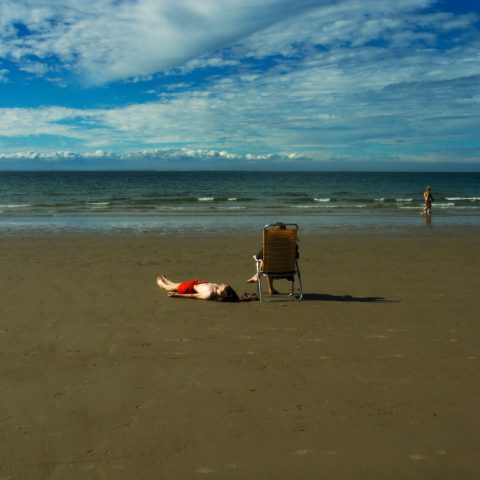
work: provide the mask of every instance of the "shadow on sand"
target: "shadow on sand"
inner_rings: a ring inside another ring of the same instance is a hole
[[[390,303],[398,302],[393,300],[388,300],[383,297],[356,297],[349,295],[331,295],[327,294],[307,293],[303,293],[303,301],[323,301],[346,302],[367,302]]]

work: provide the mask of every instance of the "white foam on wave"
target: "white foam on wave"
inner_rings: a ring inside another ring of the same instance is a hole
[[[451,201],[472,201],[470,202],[480,201],[480,197],[446,197],[446,200]]]
[[[200,197],[199,196],[198,201],[203,202],[212,201],[216,198],[214,197]]]
[[[320,205],[314,205],[311,204],[307,205],[290,205],[290,208],[312,209],[326,209],[337,208],[340,206],[336,205]]]
[[[385,198],[381,197],[383,198],[375,198],[374,201],[377,202],[384,202],[385,200]]]
[[[330,198],[314,198],[314,201],[319,202],[330,202]]]
[[[29,207],[32,205],[30,204],[2,204],[4,205],[0,205],[0,208],[22,208]]]
[[[190,210],[194,209],[192,207],[174,206],[158,206],[154,208],[157,210],[165,211],[174,210]]]
[[[411,198],[398,198],[394,200],[396,200],[396,202],[411,202],[414,200]]]
[[[237,197],[231,197],[227,199],[229,200],[227,201],[237,201]]]
[[[86,202],[86,205],[91,209],[106,209],[110,204],[110,202]]]
[[[232,211],[233,210],[243,210],[247,208],[248,207],[242,206],[230,206],[228,207],[217,207],[218,210]]]

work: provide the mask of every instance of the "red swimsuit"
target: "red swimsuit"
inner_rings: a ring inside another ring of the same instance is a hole
[[[203,280],[191,280],[189,281],[181,282],[177,289],[177,292],[181,294],[192,294],[197,293],[194,287],[199,284],[209,283],[208,282]]]

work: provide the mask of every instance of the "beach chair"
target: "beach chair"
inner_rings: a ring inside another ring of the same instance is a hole
[[[301,279],[301,274],[297,258],[297,239],[298,225],[294,224],[282,224],[279,223],[266,225],[263,230],[263,258],[258,258],[254,256],[256,262],[257,276],[258,277],[257,284],[258,294],[260,301],[264,300],[262,281],[268,277],[275,279],[288,279],[291,283],[291,291],[289,295],[301,301],[303,295]],[[295,276],[297,277],[299,286],[297,294],[295,296]]]

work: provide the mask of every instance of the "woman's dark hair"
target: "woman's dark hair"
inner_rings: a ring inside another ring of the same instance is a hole
[[[237,294],[233,289],[232,287],[228,286],[226,286],[218,298],[219,301],[226,302],[238,302],[239,298]]]
[[[222,302],[241,302],[258,301],[259,299],[256,293],[245,293],[239,298],[237,294],[231,286],[227,286],[222,292],[215,300]]]

